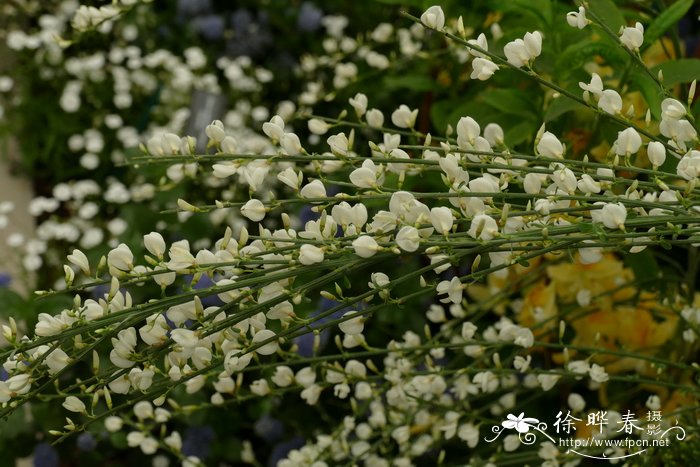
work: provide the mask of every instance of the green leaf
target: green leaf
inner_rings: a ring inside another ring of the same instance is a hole
[[[663,63],[652,68],[652,72],[657,75],[659,70],[663,70],[663,84],[666,86],[671,86],[680,83],[688,83],[700,77],[700,59],[691,58],[693,59],[680,59]]]
[[[695,0],[678,0],[660,14],[646,29],[644,33],[644,44],[642,49],[646,49],[648,47],[661,37],[668,29],[678,23],[679,20],[684,17],[687,12],[693,4]]]
[[[516,89],[491,89],[481,94],[480,98],[484,103],[505,114],[517,115],[529,118],[538,118],[534,104],[523,91]]]
[[[495,2],[491,9],[506,12],[512,11],[521,13],[525,10],[531,13],[542,21],[542,25],[549,25],[553,22],[551,0],[505,0],[501,1]]]
[[[421,92],[434,90],[437,86],[436,82],[427,76],[423,75],[408,75],[404,76],[387,76],[384,81],[387,89],[395,90],[406,89]]]
[[[523,120],[519,123],[514,125],[509,125],[504,127],[504,138],[507,145],[511,147],[515,146],[534,137],[539,125],[537,121],[531,120]]]
[[[594,13],[614,32],[618,31],[620,27],[626,24],[624,17],[618,8],[612,0],[588,0],[589,9]]]
[[[624,261],[625,265],[633,270],[636,278],[654,278],[659,276],[659,267],[656,259],[649,249],[646,249],[641,252],[633,254],[628,254],[624,255]]]
[[[664,96],[661,90],[656,83],[647,73],[639,72],[633,72],[630,77],[633,84],[643,95],[652,115],[656,120],[660,120],[660,110],[661,102]]]
[[[612,64],[619,65],[628,58],[622,49],[618,46],[609,42],[603,40],[594,42],[585,41],[574,44],[566,48],[559,57],[556,62],[556,68],[557,74],[562,75],[566,74],[571,71],[579,69],[585,64],[591,61],[594,57],[599,56],[605,59],[607,63]]]
[[[7,318],[11,316],[15,318],[25,319],[32,314],[32,308],[30,303],[18,294],[10,289],[3,286],[0,290],[0,316]]]
[[[575,100],[563,95],[558,98],[552,100],[545,113],[544,120],[546,122],[552,121],[564,114],[571,111],[585,109],[587,108]]]

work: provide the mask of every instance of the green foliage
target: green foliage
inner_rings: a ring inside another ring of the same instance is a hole
[[[644,44],[641,50],[642,52],[657,40],[663,36],[669,29],[673,27],[685,16],[688,11],[694,4],[694,0],[677,0],[667,8],[660,13],[645,30],[644,37]]]

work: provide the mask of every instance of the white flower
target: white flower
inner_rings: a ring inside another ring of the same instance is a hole
[[[518,355],[514,358],[513,365],[514,369],[522,373],[526,372],[529,368],[532,360],[531,354],[526,357],[520,356],[522,355]]]
[[[284,135],[284,128],[285,124],[283,119],[279,115],[275,115],[269,122],[265,122],[262,128],[264,133],[271,139],[274,144],[280,141]]]
[[[512,65],[518,68],[522,67],[528,64],[530,60],[530,56],[523,40],[521,39],[517,39],[506,44],[504,48],[504,53],[508,62]]]
[[[461,150],[462,149],[470,149],[470,146],[474,145],[476,139],[480,133],[480,126],[472,117],[461,117],[457,124],[457,142]]]
[[[677,100],[672,98],[666,98],[661,102],[661,107],[662,119],[679,120],[686,115],[686,110],[683,104]]]
[[[586,405],[584,398],[580,394],[576,393],[572,393],[567,397],[567,402],[569,406],[572,410],[576,412],[580,412],[584,410]]]
[[[238,144],[236,140],[233,136],[226,136],[222,141],[220,145],[223,153],[228,154],[235,154],[237,149]]]
[[[320,180],[314,180],[301,188],[300,195],[304,198],[324,198],[327,196],[325,187]]]
[[[317,402],[323,389],[320,385],[313,384],[302,391],[300,395],[303,400],[309,405],[315,405]]]
[[[276,334],[270,330],[265,329],[258,332],[253,336],[252,342],[254,345],[265,341],[272,338],[276,337]],[[255,350],[256,353],[262,355],[270,355],[276,352],[278,348],[278,342],[273,340],[273,341],[267,343],[256,349]]]
[[[538,31],[531,32],[533,33],[527,32],[525,35],[523,40],[531,60],[535,59],[537,57],[541,54],[542,38],[542,34]]]
[[[410,108],[403,104],[399,106],[399,108],[394,111],[391,116],[392,123],[396,126],[400,128],[413,128],[418,114],[418,109],[411,110]]]
[[[362,316],[359,316],[340,322],[338,326],[341,331],[346,334],[351,335],[357,335],[361,334],[364,328],[364,324],[365,318]],[[350,311],[343,314],[343,318],[347,317],[352,316],[358,313],[357,311]]]
[[[662,119],[659,126],[659,130],[661,134],[672,139],[677,142],[682,142],[691,141],[697,139],[697,132],[691,123],[685,119],[680,120],[666,119]],[[680,147],[685,149],[685,144]]]
[[[151,233],[144,235],[144,245],[148,251],[158,259],[162,259],[165,251],[166,245],[162,235],[156,232],[151,232]]]
[[[471,39],[467,41],[470,45],[479,47],[479,48],[485,50],[483,51],[488,51],[488,44],[487,39],[484,33],[482,33],[475,39]],[[486,58],[486,55],[479,51],[467,46],[469,53],[475,57]]]
[[[630,127],[618,133],[618,137],[614,145],[616,154],[619,155],[628,155],[638,153],[642,143],[641,137],[634,128]]]
[[[90,275],[90,267],[89,262],[85,254],[80,250],[74,249],[72,253],[67,256],[67,260],[71,263],[79,267],[85,274]]]
[[[334,135],[330,136],[327,140],[328,145],[333,153],[340,156],[347,156],[349,149],[349,140],[345,134],[341,132],[341,133]]]
[[[440,299],[441,302],[446,303],[451,302],[457,304],[461,303],[462,299],[462,292],[464,287],[458,277],[454,277],[449,281],[442,281],[436,286],[436,291],[439,295],[446,294],[447,298]]]
[[[609,377],[605,370],[605,368],[595,363],[591,365],[589,371],[589,375],[591,379],[595,382],[602,383],[608,381]]]
[[[295,378],[294,372],[289,367],[285,366],[278,366],[275,368],[275,372],[271,378],[272,382],[279,387],[286,387],[290,385],[294,382]]]
[[[579,29],[583,29],[588,25],[590,21],[586,17],[585,13],[585,8],[581,6],[577,12],[568,12],[566,17],[568,24],[572,27],[576,27]]]
[[[133,268],[133,254],[127,245],[121,242],[118,247],[111,250],[108,254],[107,259],[110,266],[122,271],[127,271]]]
[[[523,180],[523,188],[527,194],[538,194],[541,189],[542,182],[546,175],[537,173],[529,172],[531,173],[526,174]]]
[[[209,139],[209,144],[216,145],[222,142],[226,136],[226,135],[223,123],[219,120],[215,120],[209,125],[205,128],[205,132]]]
[[[677,174],[686,180],[690,181],[700,176],[700,151],[696,150],[691,150],[682,157],[677,166]]]
[[[589,84],[579,82],[579,87],[584,90],[584,97],[587,93],[591,93],[599,99],[602,95],[603,91],[603,83],[601,77],[596,73],[592,73],[591,80]]]
[[[508,452],[512,452],[516,450],[521,444],[519,436],[514,434],[512,434],[505,437],[503,441],[503,447],[504,451]]]
[[[171,331],[171,337],[173,340],[175,342],[186,349],[193,349],[199,344],[199,339],[195,331],[188,329],[182,329],[178,328]]]
[[[379,110],[374,108],[367,111],[366,116],[367,123],[372,127],[378,128],[383,126],[384,122],[384,114]]]
[[[654,168],[661,166],[665,162],[666,158],[666,150],[662,142],[653,141],[648,144],[647,149],[647,155],[649,160],[652,164]]]
[[[396,244],[403,250],[409,252],[413,252],[417,250],[419,246],[420,237],[419,233],[417,229],[411,226],[403,226],[399,231],[396,236]]]
[[[552,374],[537,374],[537,380],[540,384],[541,388],[545,391],[551,390],[560,378],[560,375]]]
[[[104,423],[106,430],[113,433],[120,431],[123,425],[123,421],[120,417],[114,416],[110,416],[105,419]]]
[[[373,256],[381,248],[378,244],[374,238],[368,235],[361,235],[351,243],[357,255],[363,258],[368,258]]]
[[[308,127],[310,132],[316,135],[323,135],[330,129],[330,125],[326,122],[317,118],[313,118],[308,121]]]
[[[324,252],[322,249],[310,244],[305,244],[300,247],[299,253],[299,260],[301,264],[305,265],[309,265],[319,263],[323,261],[324,257]]]
[[[139,420],[149,419],[154,417],[154,412],[152,404],[148,401],[139,401],[134,405],[133,410],[134,413]]]
[[[588,174],[583,174],[577,184],[578,189],[582,192],[587,194],[592,193],[599,193],[601,190],[601,184],[595,180]]]
[[[644,41],[644,28],[641,23],[637,22],[633,28],[629,27],[624,28],[620,36],[620,40],[623,45],[629,49],[633,51],[638,51]]]
[[[498,234],[498,226],[495,220],[489,216],[484,214],[478,214],[472,219],[470,228],[468,232],[469,235],[474,238],[478,238],[482,240],[489,240]]]
[[[477,57],[472,62],[472,66],[473,70],[470,76],[471,79],[477,79],[483,81],[487,80],[499,69],[498,65],[491,61],[485,58]]]
[[[280,144],[286,153],[291,156],[295,156],[300,154],[303,150],[299,137],[294,133],[284,133],[280,141]]]
[[[294,171],[294,168],[288,167],[277,175],[277,179],[286,185],[293,189],[298,190],[303,180],[303,175],[301,171],[297,172]]]
[[[454,221],[454,217],[451,210],[446,207],[433,207],[430,212],[430,219],[433,226],[439,233],[446,235],[452,228]]]
[[[607,227],[613,229],[623,229],[627,214],[627,211],[624,205],[620,203],[608,203],[601,209],[600,218],[602,223]]]
[[[555,185],[561,190],[567,193],[572,194],[574,193],[577,187],[577,180],[575,174],[569,168],[564,167],[553,171],[553,172],[550,176]]]
[[[422,14],[420,18],[422,23],[427,27],[433,29],[442,29],[445,24],[445,16],[443,11],[440,6],[434,5],[429,8]]]
[[[499,146],[504,144],[504,132],[501,126],[495,123],[488,123],[484,129],[483,136],[488,142],[491,146]]]
[[[550,158],[562,158],[564,153],[564,146],[558,139],[555,135],[548,131],[546,131],[542,136],[539,141],[536,148],[539,155]]]
[[[579,260],[581,264],[593,264],[599,262],[602,258],[602,249],[599,247],[582,247],[578,249],[579,255]],[[583,242],[584,244],[592,242],[588,240]]]
[[[616,115],[620,113],[623,105],[621,96],[615,91],[611,89],[606,89],[608,90],[603,90],[599,97],[598,106],[600,109],[609,114]]]
[[[267,211],[264,205],[260,200],[256,199],[251,199],[243,206],[242,206],[240,211],[243,216],[254,222],[258,222],[262,220],[265,216]]]
[[[78,413],[82,413],[86,412],[86,406],[81,400],[74,396],[68,396],[63,403],[63,407],[69,411]]]
[[[504,53],[508,62],[512,65],[519,68],[528,64],[541,54],[542,36],[539,31],[531,32],[526,33],[523,39],[517,39],[508,43],[504,48]]]
[[[349,103],[354,109],[356,113],[358,118],[360,118],[364,115],[367,110],[368,100],[366,95],[362,93],[357,93],[354,97],[349,99]]]
[[[372,160],[368,159],[363,162],[361,167],[354,170],[350,173],[349,179],[354,185],[360,188],[368,188],[375,187],[378,183],[378,175],[379,169]]]

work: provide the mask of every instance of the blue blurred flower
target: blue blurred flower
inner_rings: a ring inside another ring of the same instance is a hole
[[[12,281],[12,277],[8,274],[4,273],[0,273],[0,287],[5,287],[10,285]]]
[[[182,453],[186,456],[195,456],[201,459],[205,459],[209,454],[210,446],[215,437],[215,431],[209,426],[202,426],[198,427],[190,427],[186,430],[182,446]]]
[[[204,13],[210,12],[212,7],[211,0],[178,0],[177,5],[177,13],[179,17],[183,18],[187,18],[195,16]]]
[[[33,463],[34,467],[58,467],[59,463],[59,456],[56,450],[48,443],[43,442],[36,445],[33,454]]]
[[[268,463],[268,467],[275,467],[280,460],[284,459],[291,450],[301,448],[305,443],[305,439],[301,437],[295,437],[287,441],[281,442],[275,445],[272,450]]]
[[[87,432],[83,432],[78,436],[76,440],[76,444],[79,450],[86,452],[93,451],[97,446],[97,441],[92,433]]]
[[[265,414],[254,423],[254,430],[256,434],[270,444],[278,440],[283,436],[284,428],[283,423],[267,414]]]
[[[230,20],[232,26],[236,32],[240,32],[247,31],[251,25],[253,21],[253,15],[246,9],[242,8],[235,11],[231,14]]]
[[[297,22],[297,26],[299,30],[309,32],[316,31],[320,26],[321,20],[323,17],[323,11],[318,8],[311,2],[305,2],[300,6]]]
[[[204,39],[212,41],[220,39],[223,37],[225,29],[225,21],[223,17],[213,14],[194,18],[191,24],[194,30],[201,35]]]

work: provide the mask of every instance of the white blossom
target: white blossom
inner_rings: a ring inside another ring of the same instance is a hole
[[[629,49],[633,51],[638,51],[644,41],[644,27],[640,22],[636,22],[635,27],[626,27],[621,31],[620,40],[623,45]]]
[[[310,265],[322,262],[324,258],[324,252],[322,249],[310,244],[305,244],[300,247],[299,253],[299,262],[304,265]]]
[[[411,110],[407,105],[401,104],[399,108],[394,111],[391,116],[392,123],[399,128],[413,128],[418,114],[418,109]]]
[[[420,242],[420,237],[419,233],[417,229],[411,226],[403,226],[399,231],[396,236],[396,244],[403,250],[409,252],[413,252],[417,250],[419,246]]]
[[[586,17],[586,13],[585,9],[582,5],[578,10],[578,12],[568,12],[566,18],[568,23],[571,27],[575,27],[579,29],[584,29],[588,25],[590,21]]]
[[[605,112],[609,114],[616,115],[621,113],[623,104],[621,96],[615,90],[607,89],[602,91],[600,95],[598,103],[598,107]]]
[[[445,24],[445,14],[440,6],[434,5],[427,9],[420,17],[421,21],[426,27],[439,30],[443,28]]]
[[[654,141],[650,141],[647,147],[647,155],[649,160],[652,164],[654,168],[658,167],[663,165],[666,159],[666,150],[662,142]]]
[[[641,136],[640,136],[635,129],[630,127],[618,133],[618,137],[615,143],[615,152],[619,155],[625,155],[636,154],[639,150],[642,144]]]
[[[355,239],[352,243],[355,253],[359,256],[363,258],[368,258],[374,256],[380,249],[379,245],[374,238],[368,235],[362,235]]]
[[[254,222],[259,222],[265,217],[267,210],[264,205],[260,200],[256,199],[251,199],[242,206],[240,210],[241,214],[245,217]]]
[[[555,135],[548,131],[546,131],[542,136],[539,141],[537,145],[537,152],[542,156],[550,158],[562,158],[564,153],[564,146],[558,139]]]
[[[472,66],[473,70],[470,76],[471,79],[477,79],[483,81],[487,80],[498,70],[499,66],[490,60],[485,58],[477,57],[472,62]]]

